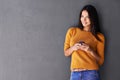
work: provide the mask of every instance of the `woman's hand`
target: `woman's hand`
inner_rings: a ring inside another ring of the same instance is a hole
[[[88,45],[84,43],[80,44],[81,43],[75,43],[77,44],[73,44],[75,45],[71,47],[73,51],[75,50],[79,50],[79,49],[87,52],[90,48],[89,45]]]
[[[71,47],[73,51],[75,51],[79,49],[80,49],[81,45],[80,43],[75,43],[77,44],[73,44],[75,45]]]
[[[72,52],[77,50],[81,48],[79,47],[82,46],[78,43],[75,44],[71,47],[68,49],[64,51],[65,56],[69,56],[73,53]]]
[[[82,46],[81,44],[80,49],[86,52],[91,54],[92,56],[96,58],[96,59],[98,62],[100,58],[94,50],[92,50],[88,44],[82,43]]]
[[[84,43],[82,43],[81,45],[80,43],[80,48],[78,48],[84,51],[87,52],[90,50],[90,46],[88,44]]]

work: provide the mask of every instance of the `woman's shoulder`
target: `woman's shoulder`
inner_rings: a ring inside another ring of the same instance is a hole
[[[77,29],[77,27],[72,26],[74,27],[69,27],[67,31],[68,34],[74,35],[76,33]]]
[[[68,30],[68,32],[72,32],[76,30],[76,27],[69,27]]]
[[[80,29],[78,30],[82,30],[78,27],[73,26],[69,28],[68,31],[74,31]]]
[[[104,34],[99,32],[97,32],[97,36],[100,37],[104,37]]]
[[[105,39],[104,34],[99,32],[98,31],[97,35],[100,40],[104,41]]]
[[[68,30],[75,30],[77,28],[73,26],[71,27],[69,27]]]

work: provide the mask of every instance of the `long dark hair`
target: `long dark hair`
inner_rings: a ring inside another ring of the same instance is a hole
[[[84,6],[80,12],[79,18],[78,27],[83,30],[83,26],[80,19],[82,14],[82,11],[85,10],[88,12],[91,23],[91,28],[90,32],[96,37],[96,39],[100,40],[97,35],[98,32],[100,32],[100,26],[99,22],[98,15],[97,11],[95,7],[91,5],[87,5],[85,6]]]

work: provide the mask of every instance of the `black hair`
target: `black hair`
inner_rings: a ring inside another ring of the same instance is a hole
[[[87,5],[85,6],[84,6],[80,12],[79,17],[78,27],[83,30],[83,26],[80,19],[82,14],[82,11],[86,10],[88,13],[91,23],[91,27],[90,31],[96,38],[96,39],[100,40],[97,35],[98,32],[100,32],[100,26],[99,22],[98,15],[97,11],[95,7],[91,5]]]

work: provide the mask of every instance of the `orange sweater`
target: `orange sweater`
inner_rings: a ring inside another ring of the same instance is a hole
[[[99,69],[99,65],[100,66],[103,64],[104,60],[104,42],[105,42],[103,34],[99,33],[97,35],[101,41],[97,40],[91,32],[84,31],[79,28],[75,27],[70,27],[72,28],[69,28],[66,34],[66,36],[64,46],[64,51],[71,47],[72,46],[76,43],[80,41],[81,40],[83,41],[91,47],[89,48],[92,48],[97,54],[100,58],[100,59],[98,62],[95,58],[95,56],[94,58],[91,54],[87,53],[86,52],[81,50],[73,51],[71,57],[71,70],[74,69],[85,68],[83,69],[97,70]]]

